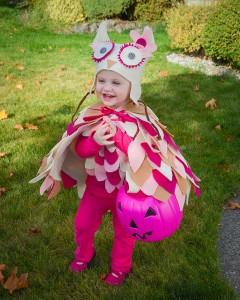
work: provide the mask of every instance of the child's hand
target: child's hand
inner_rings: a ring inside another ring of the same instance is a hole
[[[108,123],[105,123],[99,127],[96,131],[93,136],[93,139],[100,145],[110,145],[114,144],[114,141],[110,140],[115,134],[114,130],[111,127]]]

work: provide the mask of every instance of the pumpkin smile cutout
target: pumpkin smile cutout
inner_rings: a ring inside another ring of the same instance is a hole
[[[160,201],[151,196],[141,197],[133,197],[125,192],[124,186],[122,187],[118,194],[116,206],[118,216],[122,225],[127,232],[137,240],[144,242],[156,242],[166,238],[173,234],[179,227],[182,219],[183,213],[180,209],[176,196],[173,193],[166,202]]]

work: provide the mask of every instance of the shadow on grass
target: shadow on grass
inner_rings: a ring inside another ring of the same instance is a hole
[[[221,206],[221,202],[216,201],[209,196],[207,207],[205,203],[209,185],[212,189],[218,189],[220,195],[231,191],[234,186],[234,173],[231,169],[235,162],[239,162],[238,154],[236,148],[239,143],[236,129],[233,124],[240,128],[239,119],[233,108],[240,110],[236,100],[237,94],[237,83],[227,78],[220,79],[216,77],[212,78],[199,74],[184,74],[176,76],[160,77],[150,83],[143,85],[143,99],[159,117],[162,123],[168,125],[168,129],[176,135],[176,141],[182,149],[187,159],[194,167],[194,171],[202,179],[203,193],[203,198],[199,206],[187,208],[197,215],[196,222],[186,229],[185,238],[185,244],[189,243],[189,248],[198,251],[199,239],[187,238],[187,231],[195,231],[199,234],[207,234],[204,223],[207,215],[212,216],[214,211]],[[13,242],[7,246],[8,253],[4,253],[4,261],[14,261],[22,271],[32,271],[33,282],[28,294],[41,295],[43,289],[46,296],[51,285],[59,284],[62,270],[70,261],[74,250],[73,231],[71,223],[76,211],[78,202],[77,193],[70,191],[61,191],[55,199],[49,202],[39,196],[39,190],[40,182],[33,185],[28,184],[29,180],[35,176],[39,166],[39,162],[59,140],[71,119],[71,115],[74,111],[69,105],[62,105],[45,116],[45,127],[43,121],[29,118],[29,122],[41,127],[41,131],[35,133],[35,139],[29,141],[27,154],[17,172],[16,176],[9,183],[9,195],[1,199],[3,205],[11,198],[11,204],[4,214],[6,220],[11,219],[11,210],[14,210],[15,219],[10,224],[16,228],[16,232],[26,231],[31,225],[40,226],[44,234],[34,239],[23,236],[21,245]],[[204,260],[199,267],[209,269],[206,280],[201,278],[201,271],[196,271],[192,279],[192,274],[186,275],[177,282],[169,277],[170,284],[161,286],[165,289],[166,299],[213,299],[215,296],[220,299],[234,299],[233,293],[225,286],[220,277],[216,272],[215,260],[207,266]],[[152,265],[145,264],[141,257],[144,251],[144,247],[138,249],[139,257],[136,257],[135,266],[145,265],[148,269],[152,266],[156,270],[162,267],[164,270],[164,254],[162,260],[155,255],[150,253],[157,246],[149,245],[150,250],[146,255],[146,261],[152,259]],[[148,291],[152,295],[158,292],[150,289],[159,284],[159,279],[156,275],[141,296],[146,299]],[[79,283],[77,279],[65,275],[66,285],[69,283],[67,294],[74,297],[75,291],[69,287]],[[205,108],[205,103],[213,97],[217,100],[217,107],[214,111]],[[13,238],[14,233],[8,231],[6,225],[0,233],[5,241]],[[101,248],[101,254],[104,258],[104,263],[98,261],[102,269],[108,262],[108,252],[106,248]],[[111,292],[101,289],[97,285],[93,288],[97,295],[100,289],[107,298]],[[131,296],[135,296],[134,285],[131,281],[128,286]],[[215,127],[218,123],[225,124],[220,132],[216,132]],[[219,163],[225,163],[230,169],[219,169]],[[21,263],[21,257],[26,257],[30,252],[30,259]],[[82,280],[89,281],[87,288],[92,284],[87,274]],[[145,281],[145,274],[139,274],[139,280]],[[224,138],[230,135],[234,137],[232,141],[228,141]],[[188,260],[188,264],[194,268],[196,263]],[[43,286],[44,278],[49,278],[49,283]],[[224,191],[220,188],[222,178],[224,181]],[[54,282],[51,282],[50,274],[55,274]],[[23,222],[25,227],[20,229],[16,227]],[[194,140],[196,135],[201,137],[201,141]],[[105,242],[101,234],[98,238],[101,242]],[[44,254],[39,257],[35,249]],[[196,85],[200,87],[199,91],[193,90]],[[210,283],[207,289],[205,285],[208,280]],[[211,155],[212,150],[216,153],[215,157]],[[59,217],[62,217],[62,221],[59,225]],[[28,203],[22,203],[24,198]],[[165,276],[171,276],[170,271]],[[40,142],[36,143],[36,137]],[[219,180],[213,180],[215,176]],[[111,246],[108,239],[107,244]],[[210,155],[211,160],[207,160]],[[214,228],[210,229],[215,232]]]

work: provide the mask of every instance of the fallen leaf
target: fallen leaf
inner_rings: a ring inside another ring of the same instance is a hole
[[[43,83],[39,80],[38,80],[35,82],[35,86],[39,86]]]
[[[66,70],[66,66],[64,65],[60,67],[60,70]]]
[[[30,123],[26,123],[25,126],[27,129],[34,130],[38,130],[38,127]]]
[[[10,80],[14,79],[12,75],[7,75],[5,78],[8,80]]]
[[[9,175],[9,177],[13,177],[14,176],[14,172],[10,172]]]
[[[2,271],[0,271],[0,283],[3,287],[4,283],[4,277],[2,273]]]
[[[5,188],[0,188],[0,196],[8,190]]]
[[[219,130],[223,129],[221,127],[221,125],[218,125],[214,127],[216,128],[215,129]]]
[[[158,72],[158,75],[163,76],[168,76],[169,74],[169,72],[167,71],[162,71]]]
[[[197,141],[201,141],[201,137],[200,136],[196,136],[195,139]]]
[[[229,201],[228,204],[229,209],[234,210],[236,209],[240,209],[240,202],[233,202]]]
[[[36,228],[29,228],[29,234],[32,235],[40,234],[41,232],[41,230],[39,230]]]
[[[23,86],[21,81],[20,80],[16,86],[16,88],[21,89],[23,89]]]
[[[39,119],[41,119],[45,117],[45,115],[43,114],[41,114],[36,117]]]
[[[17,124],[13,127],[16,129],[22,131],[20,130],[24,130],[23,126],[21,124]]]
[[[0,283],[3,287],[4,283],[4,277],[2,273],[3,270],[4,272],[7,268],[7,265],[5,264],[0,264]]]
[[[13,28],[14,31],[17,31],[17,28]]]
[[[199,91],[200,89],[200,88],[197,84],[194,88],[195,91]]]
[[[3,66],[4,64],[4,62],[2,61],[0,61],[0,66]]]
[[[3,157],[7,154],[5,152],[0,152],[0,157]]]
[[[0,120],[7,119],[8,117],[7,112],[6,114],[6,110],[2,110],[1,112],[0,110]]]
[[[19,51],[23,53],[25,52],[25,49],[21,48],[19,48]]]
[[[16,68],[20,70],[24,70],[25,68],[25,67],[18,64],[17,63]]]
[[[60,52],[64,52],[65,50],[65,48],[60,48]]]
[[[5,271],[7,269],[7,265],[5,264],[0,264],[0,271]]]
[[[229,169],[229,165],[225,163],[221,163],[223,164],[219,164],[220,169],[226,170]]]
[[[23,288],[24,288],[28,286],[28,273],[21,274],[19,278],[16,276],[17,270],[16,266],[6,281],[4,285],[4,288],[8,290],[12,295],[13,291]]]
[[[47,76],[45,75],[41,75],[41,80],[46,80],[47,78]]]
[[[234,137],[232,136],[226,136],[225,139],[226,141],[230,142],[234,140]]]
[[[216,101],[213,97],[212,99],[205,103],[205,107],[208,108],[209,106],[211,110],[213,110],[217,107],[216,102]]]

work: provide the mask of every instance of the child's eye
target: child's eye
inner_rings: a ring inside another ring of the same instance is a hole
[[[104,80],[102,79],[98,79],[99,84],[100,83],[104,83]]]
[[[116,81],[113,81],[113,84],[116,85],[120,85],[120,82]]]

